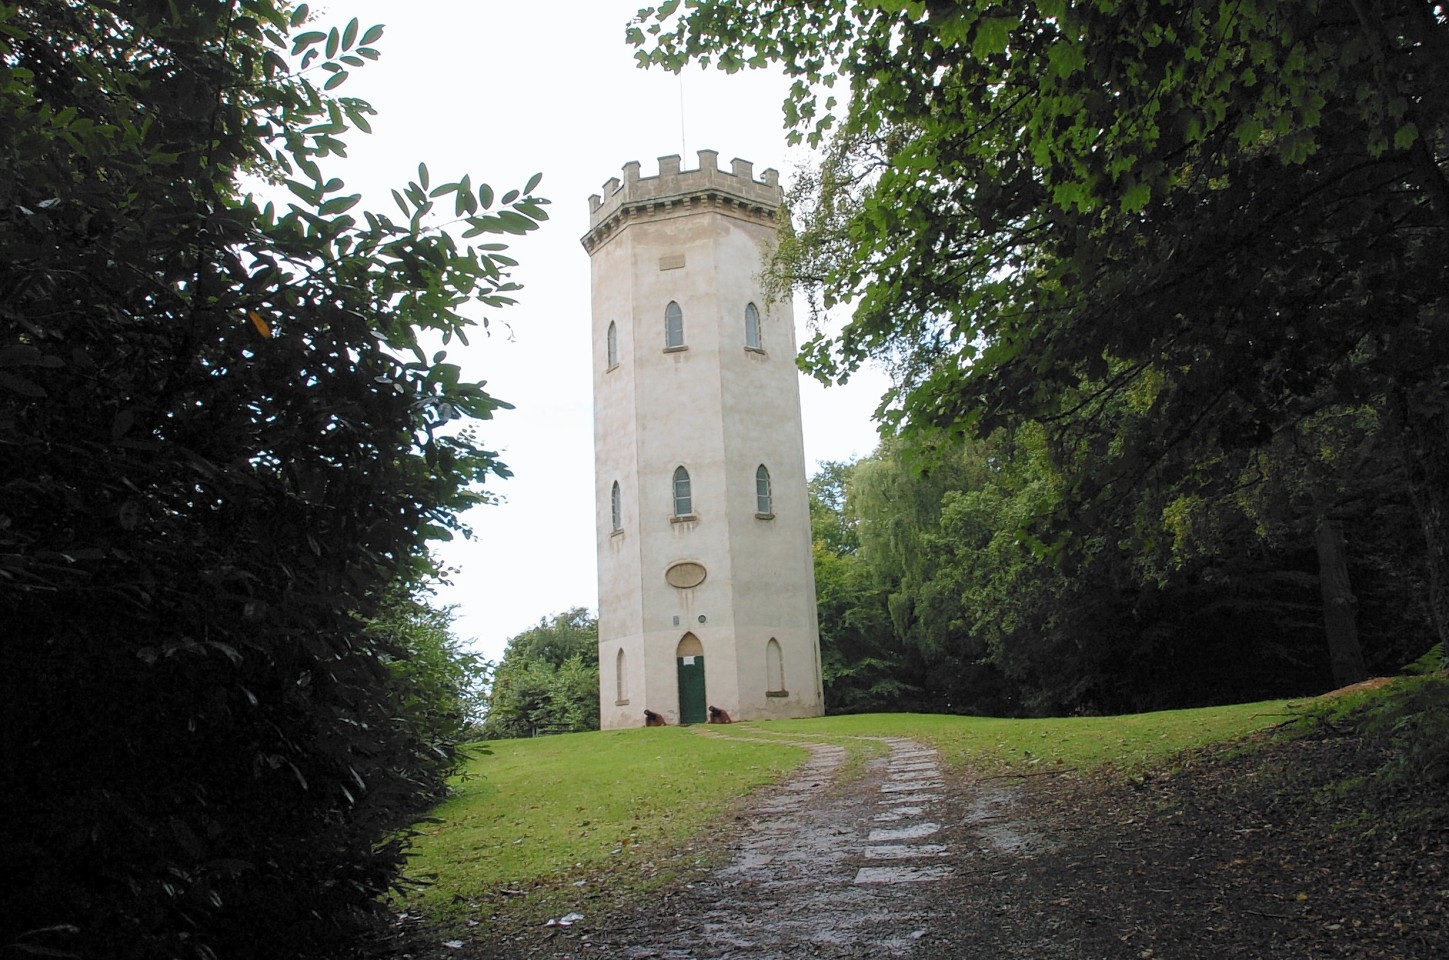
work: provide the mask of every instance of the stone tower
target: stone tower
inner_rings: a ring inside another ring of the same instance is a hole
[[[639,162],[630,162],[590,200],[590,228],[581,241],[591,257],[601,708],[604,729],[644,725],[646,708],[673,723],[704,722],[708,706],[719,707],[737,720],[817,716],[824,712],[792,307],[788,301],[770,302],[760,283],[762,254],[775,241],[781,194],[776,170],[754,177],[751,163],[736,159],[728,172],[717,167],[718,152],[701,150],[698,169],[682,170],[679,156],[660,157],[658,176],[641,177]]]

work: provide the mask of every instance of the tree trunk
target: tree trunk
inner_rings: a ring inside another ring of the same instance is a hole
[[[1316,544],[1327,641],[1335,686],[1342,687],[1367,678],[1356,626],[1357,599],[1352,592],[1346,560],[1346,544],[1341,521],[1324,516],[1319,522],[1316,533]]]

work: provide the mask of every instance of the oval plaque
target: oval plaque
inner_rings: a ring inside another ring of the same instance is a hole
[[[669,584],[677,588],[685,589],[695,587],[702,583],[706,577],[706,570],[704,566],[695,562],[681,562],[670,567],[666,572],[666,579]]]

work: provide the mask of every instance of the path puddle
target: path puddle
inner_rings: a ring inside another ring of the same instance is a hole
[[[913,793],[911,794],[900,794],[883,797],[882,802],[889,804],[921,805],[941,800],[944,796],[939,793]]]
[[[904,827],[894,828],[879,828],[871,830],[866,839],[870,843],[876,843],[920,839],[936,834],[940,829],[940,824],[932,822],[925,822]]]
[[[863,867],[858,870],[853,883],[858,884],[896,884],[930,882],[948,879],[953,875],[949,867],[939,866],[926,867],[914,866],[881,866],[879,867]]]
[[[924,780],[916,779],[909,782],[900,783],[892,782],[884,784],[881,788],[882,793],[897,793],[944,787],[944,782],[938,779],[932,780]]]
[[[943,844],[918,844],[909,846],[890,845],[886,846],[869,846],[864,849],[864,857],[868,860],[886,860],[919,859],[946,856],[949,849]]]

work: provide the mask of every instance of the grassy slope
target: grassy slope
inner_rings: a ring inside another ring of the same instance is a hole
[[[1177,753],[1239,737],[1292,717],[1293,701],[1277,701],[1122,716],[1057,718],[1022,720],[913,714],[878,714],[835,717],[771,724],[772,732],[800,736],[876,736],[905,737],[936,746],[947,765],[992,774],[1058,766],[1085,770],[1108,764],[1124,772],[1159,763]]]
[[[688,865],[687,839],[705,832],[737,799],[757,787],[778,780],[805,760],[808,751],[792,745],[704,737],[690,730],[678,727],[585,733],[489,743],[490,752],[470,762],[455,788],[455,796],[432,811],[436,823],[421,824],[409,875],[434,881],[409,897],[409,906],[445,923],[484,912],[504,899],[526,894],[528,912],[540,915],[589,897],[578,892],[626,877],[635,889],[666,878],[674,867]]]
[[[791,740],[833,741],[852,746],[853,766],[884,748],[867,737],[906,737],[937,746],[948,765],[992,773],[1061,767],[1082,770],[1109,764],[1123,772],[1157,763],[1183,751],[1226,740],[1281,722],[1291,709],[1287,700],[1264,703],[1117,717],[1015,720],[910,714],[875,714],[709,728],[719,736],[701,736],[702,729],[662,728],[577,734],[488,744],[493,752],[470,762],[455,797],[433,811],[438,823],[422,824],[410,875],[437,877],[434,883],[409,897],[408,906],[446,926],[499,912],[533,920],[570,911],[590,912],[604,901],[649,888],[694,865],[693,839],[720,833],[712,828],[739,798],[795,768],[808,754]]]

